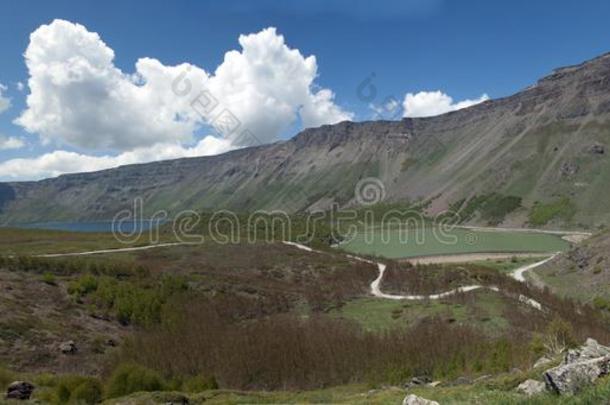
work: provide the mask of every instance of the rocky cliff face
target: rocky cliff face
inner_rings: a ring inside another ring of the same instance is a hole
[[[291,211],[328,207],[331,203],[354,205],[354,187],[361,178],[376,177],[384,182],[387,201],[431,199],[430,211],[439,211],[458,201],[493,192],[522,198],[522,208],[511,213],[505,220],[513,224],[525,223],[535,203],[550,204],[560,199],[571,204],[573,215],[550,220],[586,226],[610,221],[610,207],[605,202],[609,196],[610,163],[606,151],[610,141],[610,55],[605,55],[580,65],[559,69],[525,90],[512,96],[436,117],[388,122],[346,122],[303,131],[289,141],[235,151],[218,156],[183,159],[122,167],[99,172],[68,175],[42,181],[0,184],[0,223],[55,220],[111,219],[119,210],[130,207],[135,197],[143,197],[147,213],[163,208],[174,214],[183,209],[285,209]]]

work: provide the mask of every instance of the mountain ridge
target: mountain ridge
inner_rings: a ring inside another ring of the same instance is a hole
[[[52,220],[74,220],[111,219],[116,212],[129,207],[137,196],[144,198],[146,213],[163,208],[174,214],[183,209],[284,209],[291,211],[328,208],[333,203],[343,206],[354,205],[354,186],[365,177],[377,177],[385,184],[387,201],[407,203],[417,200],[430,200],[429,211],[434,212],[492,193],[521,198],[522,206],[502,219],[508,224],[527,224],[537,204],[552,204],[559,199],[568,199],[576,211],[570,218],[550,218],[549,223],[557,226],[574,225],[592,226],[610,221],[610,210],[599,204],[605,178],[610,179],[610,163],[605,152],[610,142],[610,52],[580,64],[558,68],[521,92],[439,116],[386,121],[343,122],[304,130],[289,140],[241,149],[214,156],[186,158],[123,166],[96,172],[69,174],[33,182],[0,183],[0,223],[33,222]],[[483,220],[475,216],[472,223],[479,223]]]

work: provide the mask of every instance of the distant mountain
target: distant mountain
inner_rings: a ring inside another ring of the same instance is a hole
[[[610,150],[610,53],[582,64],[562,68],[515,95],[435,117],[358,123],[346,122],[305,130],[290,140],[231,152],[218,156],[182,159],[122,167],[93,173],[66,175],[41,181],[0,184],[0,223],[58,220],[111,219],[118,210],[130,207],[135,197],[143,197],[148,213],[163,208],[175,213],[183,209],[285,209],[291,211],[328,207],[333,201],[343,206],[355,204],[354,187],[361,178],[378,177],[385,184],[386,200],[390,202],[429,200],[428,210],[435,212],[451,207],[463,211],[474,224],[490,222],[517,225],[528,223],[538,226],[592,226],[610,222]]]

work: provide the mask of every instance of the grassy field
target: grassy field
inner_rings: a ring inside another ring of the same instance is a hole
[[[425,256],[473,253],[530,252],[539,253],[562,251],[569,247],[569,243],[556,235],[540,233],[522,232],[500,232],[462,229],[458,228],[442,233],[436,228],[413,228],[406,231],[395,229],[384,230],[376,229],[361,232],[352,239],[341,245],[344,250],[352,253],[378,256],[395,259]]]
[[[368,331],[382,331],[400,327],[409,327],[420,321],[430,317],[440,317],[448,323],[466,323],[477,326],[493,334],[505,330],[508,326],[508,322],[503,317],[503,313],[512,302],[506,301],[502,296],[492,291],[482,290],[473,292],[465,300],[453,299],[434,301],[405,301],[381,300],[374,298],[360,298],[349,301],[340,308],[330,311],[333,316],[355,321]]]
[[[73,232],[50,230],[27,229],[15,228],[0,228],[0,254],[8,254],[23,255],[53,253],[60,253],[79,252],[102,249],[119,248],[134,246],[149,245],[149,234],[145,231],[140,239],[135,241],[131,244],[127,245],[121,243],[115,239],[112,233],[95,233]]]
[[[365,385],[350,385],[303,392],[251,392],[227,390],[215,390],[188,396],[190,404],[241,404],[298,403],[303,404],[326,403],[359,404],[400,404],[407,394],[414,394],[430,400],[435,400],[442,404],[461,405],[479,405],[496,404],[515,405],[519,404],[532,405],[548,405],[605,404],[610,393],[610,381],[608,377],[598,384],[584,390],[577,395],[560,397],[552,394],[544,393],[529,398],[515,391],[515,387],[527,378],[540,378],[538,371],[524,373],[510,374],[485,380],[477,384],[416,388],[405,390],[398,387],[389,387],[381,389],[371,389]],[[161,393],[139,393],[115,400],[108,400],[103,404],[114,405],[129,403],[167,403],[184,398],[184,393]]]

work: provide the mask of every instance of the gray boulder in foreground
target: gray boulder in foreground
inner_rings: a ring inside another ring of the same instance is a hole
[[[402,405],[439,405],[439,403],[435,401],[428,400],[413,394],[410,394],[404,398]]]
[[[33,391],[35,387],[31,383],[23,381],[16,381],[11,383],[7,389],[6,397],[7,399],[24,400],[29,400]]]
[[[592,384],[598,379],[610,373],[610,348],[601,345],[596,341],[592,339],[587,339],[585,345],[578,349],[568,351],[561,365],[546,371],[543,375],[547,388],[559,394],[572,394],[576,393],[586,386]]]
[[[542,393],[546,391],[546,387],[545,383],[536,380],[528,379],[519,385],[516,390],[519,392],[524,394],[528,396],[536,395]]]

